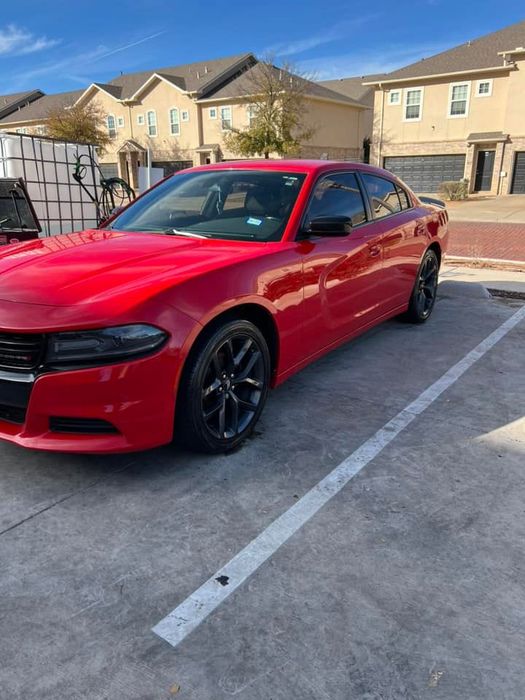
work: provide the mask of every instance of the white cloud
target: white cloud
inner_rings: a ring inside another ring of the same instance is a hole
[[[341,22],[329,29],[317,33],[310,36],[297,39],[286,42],[281,42],[270,46],[263,50],[263,54],[275,55],[277,57],[284,57],[291,56],[303,53],[311,49],[347,38],[351,35],[351,32],[377,18],[378,14],[361,16],[349,21]]]
[[[24,55],[33,53],[50,48],[58,44],[59,40],[49,39],[44,36],[38,37],[29,31],[13,24],[0,28],[0,56],[17,55]]]
[[[381,46],[381,51],[375,50],[366,51],[360,50],[355,53],[320,57],[301,61],[296,65],[300,70],[308,73],[314,72],[317,80],[324,80],[389,72],[410,64],[445,50],[456,44],[452,42],[445,44],[399,45]]]
[[[64,57],[58,60],[39,64],[33,68],[29,68],[18,74],[12,75],[8,86],[10,90],[16,90],[34,84],[42,78],[49,76],[61,75],[72,81],[86,87],[94,77],[82,77],[88,68],[92,75],[92,68],[94,64],[114,55],[132,48],[138,45],[155,38],[166,32],[162,31],[116,47],[109,47],[105,45],[100,45],[88,52],[74,53],[64,53]],[[108,65],[113,72],[118,73],[111,60]]]

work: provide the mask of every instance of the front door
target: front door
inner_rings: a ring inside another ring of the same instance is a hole
[[[478,151],[475,179],[474,191],[490,191],[491,189],[494,166],[495,154],[495,150]]]
[[[310,220],[320,217],[345,216],[351,220],[353,228],[347,236],[308,237],[300,243],[300,251],[303,256],[304,294],[304,344],[312,354],[335,343],[343,337],[352,333],[381,315],[382,297],[382,247],[381,236],[374,223],[367,223],[367,215],[362,192],[354,172],[340,172],[323,177],[315,186],[302,227],[307,231]]]

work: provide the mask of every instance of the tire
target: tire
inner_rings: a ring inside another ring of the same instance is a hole
[[[435,252],[430,249],[425,252],[419,267],[413,290],[411,294],[408,310],[404,316],[405,320],[412,323],[421,324],[428,320],[433,310],[436,299],[438,282],[439,266],[439,261]]]
[[[228,452],[239,446],[252,432],[264,408],[270,383],[271,369],[270,353],[265,338],[255,325],[245,320],[235,320],[211,330],[200,339],[190,355],[180,383],[175,432],[177,439],[191,450],[215,454]]]

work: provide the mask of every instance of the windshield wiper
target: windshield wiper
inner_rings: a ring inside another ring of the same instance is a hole
[[[209,237],[202,234],[186,231],[179,230],[174,228],[165,229],[164,233],[167,235],[184,236],[194,238],[205,239]]]

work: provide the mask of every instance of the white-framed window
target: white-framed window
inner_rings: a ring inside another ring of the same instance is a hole
[[[257,106],[252,104],[253,105],[247,105],[246,109],[248,125],[250,127],[252,126],[254,122],[257,115]]]
[[[157,125],[156,112],[153,110],[151,110],[146,113],[148,132],[149,136],[153,137],[157,136]]]
[[[117,127],[119,128],[123,128],[125,123],[124,121],[124,117],[121,116],[117,118]]]
[[[450,84],[449,99],[448,117],[453,118],[467,117],[468,113],[470,90],[470,82],[463,82],[461,83],[454,83]]]
[[[117,133],[116,128],[116,123],[115,116],[111,114],[110,113],[107,117],[107,123],[108,133],[110,138],[115,138]]]
[[[209,118],[212,119],[216,119],[217,117],[217,108],[215,107],[210,107],[209,110]]]
[[[182,122],[189,122],[189,111],[185,110],[181,110],[181,118]]]
[[[231,106],[224,106],[220,108],[221,127],[223,131],[231,130],[232,126],[232,110]]]
[[[409,88],[404,90],[404,121],[419,121],[421,120],[423,104],[423,88]]]
[[[476,93],[475,93],[477,97],[490,97],[492,94],[492,89],[493,83],[492,79],[486,79],[484,80],[478,80],[476,87]]]
[[[401,103],[401,90],[391,90],[388,94],[388,104],[391,105],[400,105]]]
[[[141,126],[145,124],[145,119],[144,114],[138,114],[137,117],[137,125]]]
[[[170,126],[170,130],[171,134],[176,136],[180,135],[180,129],[179,110],[176,108],[172,108],[169,112]]]

